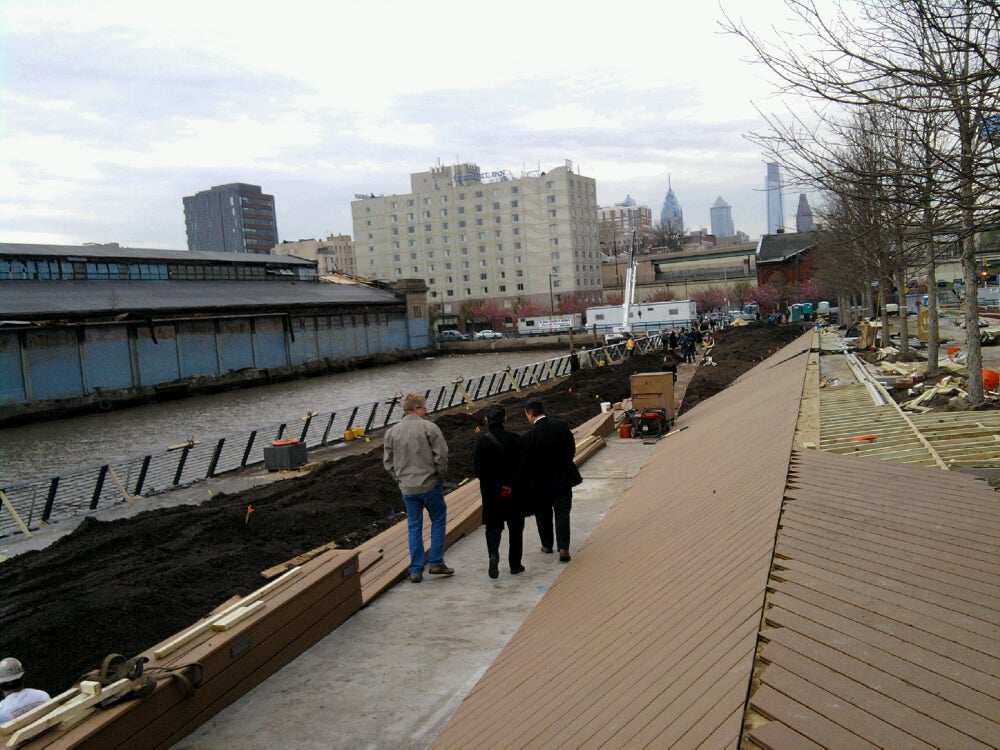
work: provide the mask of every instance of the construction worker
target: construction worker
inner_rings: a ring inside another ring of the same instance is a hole
[[[636,346],[636,342],[634,338],[630,335],[629,335],[626,342],[626,353],[629,357],[633,356]]]
[[[40,690],[23,687],[24,669],[20,661],[12,656],[0,660],[0,689],[3,693],[3,699],[0,703],[0,724],[4,724],[22,715],[31,709],[50,700],[49,694]]]

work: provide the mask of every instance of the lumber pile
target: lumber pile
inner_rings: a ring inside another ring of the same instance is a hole
[[[911,391],[920,393],[917,397],[899,404],[900,408],[904,410],[920,412],[927,412],[932,410],[931,403],[939,396],[947,398],[958,396],[968,398],[968,393],[955,382],[951,376],[945,376],[938,384],[927,387],[922,384],[917,384]]]
[[[287,572],[251,594],[231,602],[179,634],[144,653],[146,675],[166,674],[166,679],[157,679],[151,692],[133,700],[122,700],[99,711],[109,698],[133,692],[136,680],[122,680],[98,689],[83,683],[0,728],[7,737],[7,746],[35,750],[46,748],[91,748],[99,750],[170,746],[329,633],[362,606],[358,551],[332,549]]]

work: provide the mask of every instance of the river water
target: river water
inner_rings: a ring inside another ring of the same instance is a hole
[[[73,469],[98,465],[112,460],[158,452],[193,438],[202,441],[287,421],[293,433],[307,412],[330,412],[387,399],[398,393],[419,392],[447,385],[460,377],[468,379],[565,355],[566,349],[557,349],[439,356],[372,368],[171,401],[29,425],[0,429],[0,485],[65,473]]]

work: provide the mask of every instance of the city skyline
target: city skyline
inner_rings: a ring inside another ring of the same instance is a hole
[[[668,15],[661,4],[640,0],[629,13],[648,20],[628,35],[607,35],[605,26],[569,3],[533,4],[515,0],[488,27],[490,39],[528,39],[529,55],[498,44],[475,44],[475,31],[487,31],[455,0],[435,0],[428,6],[409,6],[381,0],[344,9],[339,21],[350,33],[336,36],[337,59],[372,62],[331,74],[330,30],[315,22],[310,4],[291,0],[265,19],[233,11],[227,2],[209,6],[184,0],[160,8],[114,0],[6,1],[0,5],[0,51],[7,74],[0,81],[0,103],[7,117],[0,141],[5,157],[0,201],[5,241],[76,244],[111,241],[134,247],[186,248],[185,223],[180,200],[212,184],[257,184],[276,199],[283,242],[351,232],[350,202],[357,194],[408,193],[405,175],[443,164],[474,161],[486,171],[508,170],[516,175],[573,161],[581,175],[595,179],[598,205],[612,205],[625,194],[658,210],[671,178],[689,230],[710,226],[709,207],[724,192],[737,228],[755,238],[766,229],[765,195],[761,187],[764,158],[744,134],[765,128],[757,108],[778,108],[774,85],[745,60],[749,52],[738,38],[721,33],[719,6],[686,8],[686,34],[663,50],[655,21]],[[779,20],[785,5],[779,0],[763,0],[753,17]],[[381,44],[375,50],[360,29],[377,28]],[[465,39],[460,48],[441,39]],[[683,69],[685,79],[663,73]]]

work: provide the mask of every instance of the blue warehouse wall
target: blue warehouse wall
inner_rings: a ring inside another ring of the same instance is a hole
[[[218,320],[219,334],[219,353],[220,369],[222,374],[255,367],[252,333],[252,324],[250,319]]]
[[[256,367],[268,369],[269,368],[284,367],[289,365],[289,360],[287,354],[283,319],[275,317],[254,318],[254,335],[255,349],[254,354]]]
[[[246,369],[271,369],[387,353],[426,346],[430,339],[427,321],[408,322],[400,313],[372,311],[314,316],[264,316],[257,318],[213,319],[161,322],[152,327],[140,323],[0,331],[0,405],[10,405],[94,395],[98,391],[117,391],[150,387],[197,377],[212,377]]]
[[[24,403],[28,400],[21,364],[21,346],[18,333],[14,331],[0,332],[0,405]]]
[[[185,378],[203,375],[219,375],[219,362],[216,339],[216,322],[212,320],[200,320],[198,321],[184,321],[177,323],[177,345],[180,375]]]
[[[159,324],[152,327],[144,326],[136,329],[136,357],[139,369],[139,382],[135,385],[150,386],[171,382],[180,379],[180,369],[177,352],[176,336],[173,325]]]
[[[83,393],[83,379],[81,370],[80,353],[76,328],[48,328],[44,330],[28,330],[25,336],[27,355],[26,377],[31,386],[33,400],[49,400],[72,397]]]
[[[407,319],[405,323],[408,348],[418,349],[430,346],[431,342],[430,327],[429,322],[425,319]]]
[[[105,390],[133,387],[134,381],[127,325],[116,325],[103,327],[93,327],[84,329],[84,342],[82,356],[82,368],[84,373],[86,393],[90,393],[99,388]]]

